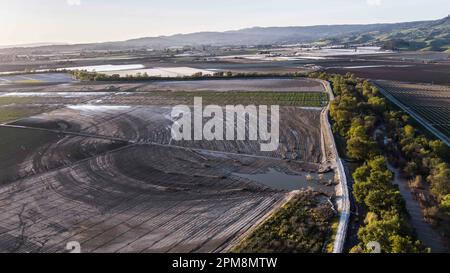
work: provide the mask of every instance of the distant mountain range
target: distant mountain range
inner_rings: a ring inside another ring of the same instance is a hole
[[[445,51],[450,49],[450,16],[438,20],[385,24],[351,25],[327,25],[296,27],[259,27],[223,32],[202,32],[187,34],[179,34],[170,36],[148,37],[115,42],[68,45],[48,45],[31,48],[23,48],[19,51],[29,52],[31,50],[47,51],[52,52],[86,50],[115,50],[148,48],[157,49],[179,46],[200,46],[204,45],[221,46],[233,46],[244,45],[248,46],[263,45],[276,45],[318,42],[323,45],[338,44],[370,43],[392,49],[421,50],[430,50]]]
[[[54,43],[49,42],[45,43],[32,43],[26,44],[8,45],[0,45],[0,49],[17,48],[28,48],[43,47],[47,46],[64,45],[70,45],[67,43]]]

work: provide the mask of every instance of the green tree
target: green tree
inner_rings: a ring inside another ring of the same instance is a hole
[[[409,236],[401,236],[397,234],[390,236],[389,241],[390,239],[391,245],[391,252],[394,253],[417,253],[421,252],[421,248],[420,243],[419,241],[415,241]]]
[[[374,217],[366,218],[366,225],[358,230],[358,237],[362,242],[364,246],[373,241],[380,243],[382,252],[389,253],[413,253],[420,252],[420,244],[418,241],[414,241],[410,236],[404,234],[404,221],[397,211],[391,210],[382,213],[381,217]]]
[[[404,128],[404,136],[408,138],[410,138],[414,137],[415,133],[415,128],[410,125],[406,125]]]
[[[380,113],[382,113],[386,108],[386,103],[385,99],[378,97],[371,97],[368,99],[368,103],[371,108]]]
[[[450,194],[448,194],[443,197],[442,198],[440,205],[441,210],[445,213],[449,215],[450,215]]]
[[[449,166],[445,163],[442,163],[438,165],[431,171],[430,177],[429,175],[428,180],[429,181],[431,185],[431,189],[432,193],[436,195],[438,198],[446,195],[450,194],[450,170]]]
[[[354,182],[353,193],[357,201],[364,204],[366,200],[370,200],[369,206],[374,207],[374,208],[379,206],[374,205],[374,200],[378,200],[380,198],[378,195],[380,192],[371,194],[373,195],[368,198],[371,192],[376,191],[381,191],[382,193],[388,190],[392,187],[391,181],[393,176],[391,172],[387,169],[386,159],[382,156],[378,156],[371,160],[367,161],[364,165],[356,169],[353,175]],[[380,205],[381,208],[383,205]]]
[[[446,144],[439,140],[433,140],[429,142],[429,145],[431,149],[435,154],[437,156],[444,159],[448,159],[450,156],[450,149]]]
[[[347,142],[347,155],[352,158],[359,160],[364,160],[373,156],[377,153],[377,146],[376,142],[371,139],[367,134],[367,129],[364,125],[360,125],[356,122],[353,122],[348,132],[348,136],[349,138]]]

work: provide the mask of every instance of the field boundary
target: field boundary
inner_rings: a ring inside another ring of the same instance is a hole
[[[332,131],[331,126],[329,122],[329,111],[331,102],[334,100],[334,94],[329,82],[325,81],[321,81],[325,88],[329,94],[329,102],[327,106],[324,110],[322,114],[322,119],[325,126],[323,126],[331,142],[330,148],[331,148],[334,155],[335,167],[337,173],[339,178],[339,186],[337,192],[337,197],[338,211],[340,212],[338,228],[337,229],[333,247],[333,253],[342,253],[344,249],[349,221],[350,215],[350,202],[347,179],[341,158],[339,156],[336,143]]]
[[[298,195],[300,191],[296,190],[291,192],[286,193],[285,197],[275,204],[263,217],[259,218],[257,222],[251,227],[246,231],[241,234],[241,235],[236,237],[225,243],[217,249],[219,252],[228,253],[232,253],[234,248],[238,246],[244,240],[250,236],[268,220],[276,214],[280,209],[291,201],[294,197]]]

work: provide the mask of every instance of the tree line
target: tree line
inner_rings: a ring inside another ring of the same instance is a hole
[[[241,77],[249,78],[272,77],[305,77],[304,73],[297,72],[289,73],[271,73],[245,72],[218,71],[211,74],[206,74],[199,72],[189,76],[166,77],[156,76],[151,76],[146,73],[139,73],[122,76],[118,74],[113,74],[109,75],[93,71],[79,70],[70,71],[74,78],[81,81],[102,81],[125,82],[134,82],[154,80],[188,80],[211,79],[236,78],[243,78]]]
[[[358,229],[358,238],[360,242],[350,251],[357,252],[367,251],[365,246],[372,241],[380,242],[383,252],[420,252],[425,250],[415,238],[414,233],[408,222],[408,216],[403,199],[397,186],[393,184],[393,174],[388,167],[388,162],[400,169],[407,177],[422,181],[425,187],[429,188],[430,204],[433,204],[434,212],[433,216],[442,224],[450,217],[450,169],[446,157],[450,154],[447,146],[439,140],[430,139],[413,128],[409,115],[397,110],[384,99],[376,87],[367,81],[356,78],[353,74],[339,75],[332,75],[315,73],[310,76],[328,80],[331,84],[337,99],[331,103],[330,110],[334,133],[343,140],[345,148],[345,156],[355,162],[357,166],[354,170],[352,175],[354,180],[353,193],[355,199],[363,208],[365,215],[364,224]]]

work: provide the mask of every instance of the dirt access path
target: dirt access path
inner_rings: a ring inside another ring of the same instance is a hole
[[[390,171],[394,173],[394,181],[393,183],[399,186],[400,193],[405,201],[406,207],[409,213],[410,217],[410,222],[416,231],[418,238],[425,246],[430,247],[432,252],[442,253],[448,251],[443,244],[439,235],[424,219],[424,216],[421,207],[415,199],[409,188],[407,179],[403,178],[398,169],[394,168],[392,165],[388,164]]]
[[[329,112],[330,104],[334,99],[334,95],[329,82],[321,81],[329,95],[329,104],[324,109],[321,114],[322,148],[323,160],[322,164],[336,170],[337,176],[339,183],[336,189],[337,202],[338,210],[340,214],[339,219],[339,223],[334,243],[333,250],[334,253],[341,253],[344,248],[349,220],[350,214],[350,203],[348,186],[344,168],[341,160],[339,156],[329,120]]]

